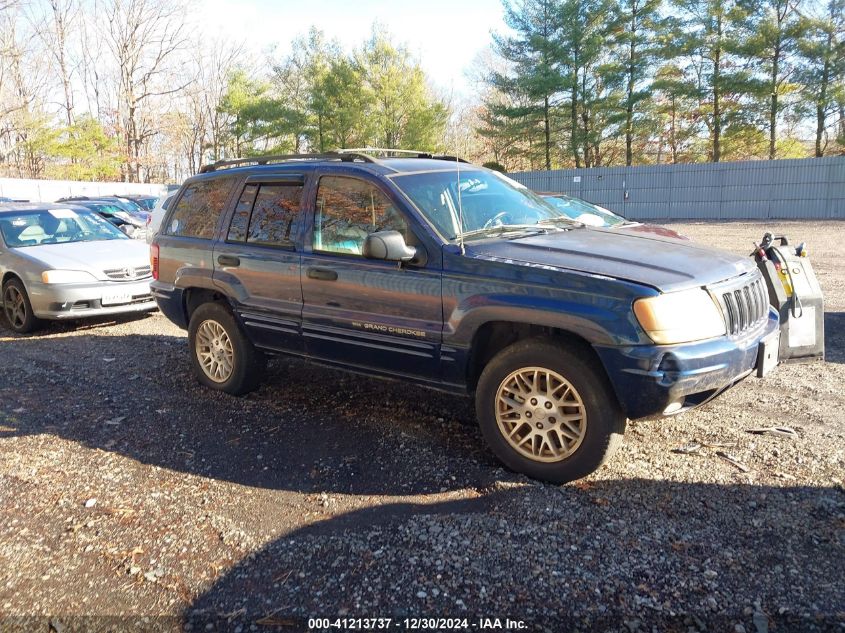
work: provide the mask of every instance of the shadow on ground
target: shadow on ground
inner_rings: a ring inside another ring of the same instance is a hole
[[[123,454],[144,463],[243,485],[300,492],[333,492],[394,495],[427,493],[463,487],[486,487],[500,470],[482,445],[469,399],[446,395],[403,383],[389,383],[280,358],[271,361],[263,387],[240,399],[197,385],[188,366],[186,339],[178,336],[100,335],[95,327],[83,337],[17,337],[3,342],[3,355],[14,359],[15,371],[0,374],[0,395],[7,413],[0,436],[51,433],[91,447]]]
[[[845,312],[825,312],[824,324],[825,334],[825,361],[834,363],[845,364]]]
[[[184,615],[186,629],[247,630],[253,626],[309,631],[308,618],[367,617],[403,618],[436,617],[469,618],[494,617],[524,620],[531,630],[594,630],[631,632],[632,621],[639,621],[643,628],[674,631],[731,630],[740,622],[751,632],[761,617],[772,631],[840,630],[845,624],[845,597],[839,577],[845,562],[845,527],[841,518],[845,500],[842,489],[699,484],[633,479],[556,487],[526,485],[498,488],[468,503],[400,504],[351,512],[289,533],[234,567],[191,606]]]

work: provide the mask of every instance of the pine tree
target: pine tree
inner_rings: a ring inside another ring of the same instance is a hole
[[[602,131],[603,127],[598,120],[603,117],[602,109],[608,102],[604,90],[612,83],[612,67],[605,65],[606,41],[612,29],[610,0],[564,0],[560,6],[561,35],[560,40],[560,62],[565,89],[569,96],[568,104],[570,133],[569,148],[576,166],[594,166],[600,163]]]
[[[657,32],[661,27],[660,9],[663,0],[618,0],[614,10],[616,20],[612,27],[615,34],[616,62],[620,71],[624,92],[622,103],[624,110],[625,152],[625,164],[629,166],[633,164],[633,148],[637,119],[642,116],[639,106],[648,97],[654,62],[658,54]]]
[[[806,35],[797,44],[802,57],[800,77],[801,91],[815,118],[815,134],[814,153],[816,157],[822,157],[828,144],[828,123],[830,115],[840,110],[840,128],[839,135],[845,136],[845,112],[842,112],[845,101],[845,0],[829,0],[823,10],[808,15]],[[839,143],[845,143],[844,137]]]
[[[777,131],[780,116],[787,106],[784,99],[797,90],[795,78],[797,68],[795,63],[799,44],[806,29],[806,21],[800,18],[800,0],[741,0],[745,16],[740,30],[741,36],[738,52],[746,58],[755,75],[749,82],[749,91],[766,104],[768,127],[768,156],[770,160],[776,157]]]
[[[511,112],[502,109],[500,115],[520,118],[532,116],[543,123],[543,152],[546,170],[551,169],[553,140],[552,120],[557,98],[564,85],[558,64],[559,52],[558,43],[560,28],[560,15],[555,0],[523,0],[521,4],[505,2],[505,22],[517,34],[510,37],[494,35],[494,48],[499,55],[509,62],[512,71],[508,73],[492,73],[491,84],[514,101],[526,101],[527,105]]]
[[[672,0],[677,13],[669,21],[672,36],[664,49],[664,55],[689,64],[692,70],[687,86],[689,90],[697,95],[704,121],[709,130],[710,142],[710,161],[719,162],[722,155],[722,137],[731,107],[736,108],[741,94],[748,84],[744,74],[736,69],[735,55],[739,46],[738,35],[738,24],[743,14],[734,0]]]

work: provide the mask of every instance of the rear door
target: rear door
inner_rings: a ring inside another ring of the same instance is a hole
[[[371,368],[384,373],[415,376],[435,380],[439,378],[439,350],[442,332],[441,275],[438,259],[432,258],[427,264],[415,265],[365,259],[361,254],[364,239],[368,233],[380,230],[397,230],[403,233],[407,243],[422,247],[399,199],[374,180],[355,177],[324,174],[317,181],[314,211],[306,235],[302,264],[303,312],[303,331],[308,355],[317,359],[360,368]]]
[[[302,354],[304,347],[301,337],[302,294],[300,280],[300,258],[295,239],[301,221],[304,179],[300,174],[249,177],[243,185],[230,221],[214,250],[214,280],[235,302],[235,309],[249,335],[256,345],[270,349]]]

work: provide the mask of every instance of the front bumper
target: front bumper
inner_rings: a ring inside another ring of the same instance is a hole
[[[760,342],[779,329],[778,314],[770,308],[767,320],[753,330],[734,337],[726,336],[703,342],[669,346],[663,345],[619,347],[595,347],[608,374],[620,403],[627,416],[632,419],[670,412],[676,413],[702,404],[749,375],[756,368]]]
[[[30,283],[28,290],[35,317],[52,320],[71,319],[148,311],[158,307],[150,292],[149,280],[132,282],[95,282],[88,284],[56,284]],[[102,302],[105,295],[125,294],[127,300],[112,304]]]

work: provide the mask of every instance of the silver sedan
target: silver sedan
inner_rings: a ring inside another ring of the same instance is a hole
[[[131,239],[93,211],[51,204],[17,204],[0,204],[0,275],[2,279],[3,310],[11,328],[16,332],[25,333],[37,328],[41,319],[68,319],[154,310],[157,306],[150,293],[149,283],[152,276],[148,248],[143,242]]]

